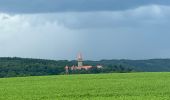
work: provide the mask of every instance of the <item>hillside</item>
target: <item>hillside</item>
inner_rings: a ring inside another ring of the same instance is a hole
[[[76,65],[77,65],[77,61],[72,60],[74,61],[60,60],[59,61],[53,60],[35,59],[25,58],[21,58],[13,57],[15,58],[7,57],[1,57],[0,60],[0,77],[7,77],[26,76],[36,76],[49,75],[53,75],[64,74],[65,72],[64,68],[67,64],[69,66]],[[110,60],[92,61],[84,61],[84,65],[91,65],[95,66],[99,64],[103,65],[104,69],[100,71],[98,70],[86,71],[76,72],[79,73],[109,73],[116,72],[114,73],[121,72],[129,72],[133,71],[142,72],[163,72],[170,71],[170,59],[151,59],[149,60]]]
[[[1,93],[0,99],[3,100],[168,100],[170,99],[169,95],[170,91],[170,73],[116,73],[112,74],[102,74],[74,75],[68,75],[46,76],[15,78],[1,78],[0,81],[0,95]]]
[[[93,61],[87,61],[84,63],[90,64],[94,64],[92,65],[99,63],[105,66],[114,65],[120,65],[124,66],[131,67],[136,71],[147,72],[166,72],[168,71],[169,73],[170,69],[170,59],[150,59],[148,60],[109,60]]]
[[[60,74],[64,72],[64,66],[67,64],[69,64],[69,62],[65,60],[58,61],[52,60],[36,59],[25,58],[21,58],[13,57],[15,58],[7,57],[3,57],[1,58],[0,59],[0,77],[6,77],[23,76],[33,76],[50,75],[55,75]]]

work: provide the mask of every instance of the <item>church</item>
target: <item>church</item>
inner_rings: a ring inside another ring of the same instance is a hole
[[[70,67],[69,66],[65,66],[65,70],[67,75],[69,72],[69,70],[82,70],[83,69],[88,70],[94,67],[92,66],[83,66],[83,58],[81,53],[79,53],[77,57],[78,66],[74,66],[74,65]],[[98,65],[96,66],[98,69],[103,68],[101,65]]]

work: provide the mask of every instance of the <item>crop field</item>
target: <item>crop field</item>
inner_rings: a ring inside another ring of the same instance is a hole
[[[0,100],[169,100],[170,98],[170,73],[116,73],[112,74],[103,74],[75,75],[69,75],[47,76],[41,76],[29,77],[7,78],[1,78],[0,81]]]

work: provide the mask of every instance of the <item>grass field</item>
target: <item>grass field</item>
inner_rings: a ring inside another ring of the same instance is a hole
[[[170,98],[170,73],[114,73],[116,74],[112,74],[80,75],[73,75],[49,76],[33,77],[11,78],[4,78],[0,79],[0,100],[169,100]]]

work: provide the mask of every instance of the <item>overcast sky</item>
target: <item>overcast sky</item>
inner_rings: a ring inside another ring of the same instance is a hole
[[[139,59],[162,58],[170,58],[170,0],[0,0],[0,57],[26,57],[33,58],[50,59],[61,60],[63,59],[74,60],[78,52],[81,52],[86,60],[114,59]]]

